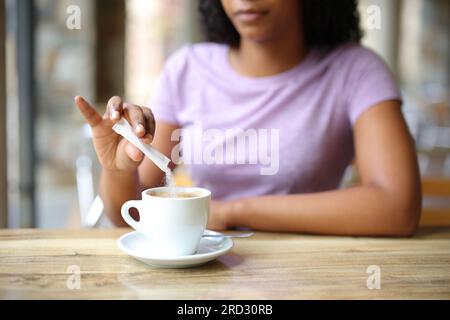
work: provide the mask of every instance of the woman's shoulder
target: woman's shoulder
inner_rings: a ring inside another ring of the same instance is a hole
[[[339,82],[341,90],[340,93],[346,102],[351,123],[355,124],[360,115],[366,110],[384,101],[391,100],[401,100],[401,94],[392,72],[386,62],[374,51],[368,48],[358,44],[348,44],[336,50],[333,65],[333,74]]]
[[[326,74],[336,79],[336,81],[343,83],[344,87],[351,88],[355,87],[359,82],[369,82],[373,79],[379,79],[381,78],[391,82],[394,79],[392,71],[384,59],[371,49],[363,46],[357,43],[348,43],[336,48],[323,57],[318,64],[321,67],[326,70]]]
[[[219,61],[223,56],[224,52],[227,50],[228,46],[224,44],[206,42],[204,43],[186,44],[174,52],[170,55],[166,62],[166,67],[179,69],[191,65],[195,65],[196,68],[203,66],[204,67],[214,65],[214,63]]]
[[[212,59],[217,58],[217,56],[222,54],[228,49],[228,45],[224,44],[215,43],[209,42],[204,42],[202,43],[191,44],[186,47],[189,49],[191,55],[197,57],[197,58],[208,59]]]
[[[334,64],[340,68],[363,69],[372,65],[381,65],[386,68],[386,62],[373,50],[358,43],[347,43],[335,49],[330,53],[328,57]]]

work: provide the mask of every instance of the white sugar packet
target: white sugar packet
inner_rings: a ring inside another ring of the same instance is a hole
[[[163,154],[151,146],[142,142],[136,135],[130,124],[123,118],[115,124],[112,128],[115,132],[123,137],[141,151],[151,160],[164,172],[170,171],[169,167],[168,167],[171,160]]]

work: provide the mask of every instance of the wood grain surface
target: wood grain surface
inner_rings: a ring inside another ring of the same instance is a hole
[[[450,228],[422,228],[413,239],[333,237],[287,234],[258,233],[250,239],[236,239],[233,250],[220,258],[203,266],[187,269],[157,269],[149,267],[121,252],[116,245],[117,238],[130,230],[126,229],[98,230],[0,230],[0,299],[7,299],[420,299],[450,299]],[[379,266],[381,273],[381,289],[372,291],[367,288],[367,268],[372,265]],[[81,288],[73,290],[67,288],[69,266],[78,266],[81,272]]]

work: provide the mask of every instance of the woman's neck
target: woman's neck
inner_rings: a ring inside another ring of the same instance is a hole
[[[230,49],[229,59],[232,68],[240,74],[245,76],[254,77],[262,77],[275,75],[287,71],[300,63],[306,56],[308,51],[301,36],[300,27],[297,32],[285,32],[286,36],[280,37],[265,41],[254,41],[243,38],[239,47]]]

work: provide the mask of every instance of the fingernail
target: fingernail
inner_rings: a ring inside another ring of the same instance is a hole
[[[146,135],[145,137],[141,139],[144,143],[149,144],[151,144],[153,139],[154,138],[150,135]]]
[[[113,111],[112,116],[113,119],[119,119],[120,117],[120,113],[117,111]]]
[[[137,133],[141,133],[145,132],[145,129],[143,125],[142,124],[138,124],[136,127],[136,131]]]

